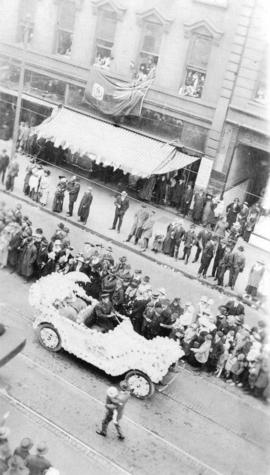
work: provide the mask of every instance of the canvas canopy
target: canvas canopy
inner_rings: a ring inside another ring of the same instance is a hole
[[[181,168],[189,164],[198,159],[177,151],[173,146],[141,135],[76,112],[63,108],[32,130],[38,137],[54,143],[55,147],[61,146],[64,149],[69,149],[73,153],[78,153],[81,155],[88,155],[97,163],[101,163],[105,166],[111,166],[115,169],[120,168],[126,173],[142,177],[148,177],[154,174],[161,174]]]

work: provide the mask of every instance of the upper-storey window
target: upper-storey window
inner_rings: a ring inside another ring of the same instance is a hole
[[[28,36],[27,41],[30,42],[33,36],[34,28],[34,22],[36,11],[37,4],[36,0],[21,0],[19,6],[18,18],[17,35],[16,39],[18,43],[23,43],[25,38],[25,32],[27,27]]]
[[[159,54],[160,48],[163,32],[163,26],[160,24],[149,22],[144,22],[142,36],[142,40],[138,63],[138,77],[141,79],[145,79],[146,77],[153,76],[155,72],[159,58]]]
[[[56,43],[56,53],[62,55],[69,57],[71,53],[72,44],[76,13],[76,6],[74,1],[68,1],[64,0],[59,3],[58,18],[57,26]]]
[[[208,64],[211,50],[212,42],[211,38],[195,34],[191,38],[190,48],[188,54],[184,78],[184,82],[179,91],[179,94],[182,95],[189,96],[197,98],[201,98],[202,95],[206,77]]]
[[[269,101],[270,97],[269,92],[269,81],[268,74],[267,74],[269,66],[268,56],[268,52],[269,51],[265,50],[261,63],[260,69],[256,86],[255,90],[254,99],[257,103],[265,104]]]
[[[95,51],[94,64],[102,67],[106,69],[110,68],[111,61],[113,58],[113,54],[112,50],[114,45],[116,28],[117,24],[117,16],[116,12],[107,10],[100,9],[98,13],[97,22],[96,32]]]

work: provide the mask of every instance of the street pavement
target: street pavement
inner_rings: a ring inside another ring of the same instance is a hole
[[[124,442],[119,442],[112,426],[106,440],[95,434],[104,413],[104,402],[106,389],[119,381],[107,376],[102,372],[66,353],[50,353],[41,347],[32,328],[34,313],[28,302],[28,292],[30,284],[7,270],[2,270],[0,276],[1,322],[18,327],[26,335],[27,343],[23,352],[0,370],[0,398],[1,412],[10,411],[11,442],[14,447],[23,436],[30,436],[36,441],[45,440],[49,447],[48,457],[60,471],[61,475],[118,474],[190,474],[267,475],[269,463],[267,452],[270,441],[269,408],[260,401],[244,394],[239,389],[228,386],[216,378],[198,375],[183,367],[176,373],[170,373],[168,387],[161,392],[156,392],[151,400],[142,401],[132,398],[128,403],[122,425],[126,438]]]
[[[89,185],[93,188],[93,202],[90,211],[90,215],[86,227],[97,235],[120,245],[125,249],[129,249],[138,254],[140,251],[140,246],[136,246],[132,243],[126,243],[125,241],[132,226],[134,215],[142,203],[136,199],[130,198],[130,206],[124,218],[120,235],[115,231],[108,229],[111,227],[114,215],[114,198],[116,190],[81,177],[81,188],[77,203],[75,204],[73,217],[67,219],[66,214],[68,210],[68,198],[67,193],[64,202],[64,209],[57,219],[65,219],[78,225],[76,211],[83,193]],[[246,259],[246,266],[244,272],[239,275],[234,292],[226,288],[221,290],[228,295],[234,294],[243,295],[247,282],[249,272],[251,267],[257,259],[262,259],[270,270],[270,257],[268,253],[254,246],[239,239],[238,245],[244,244]],[[144,253],[146,259],[156,262],[163,266],[171,267],[173,270],[193,279],[197,277],[199,263],[192,263],[196,250],[197,249],[193,248],[188,265],[185,265],[183,261],[178,260],[176,261],[172,258],[161,253],[156,254],[151,251],[151,244],[150,249]],[[176,219],[176,214],[173,210],[162,207],[155,207],[147,205],[156,211],[155,219],[154,234],[165,234],[167,226]],[[29,198],[24,196],[23,191],[23,183],[26,167],[29,162],[29,158],[24,155],[18,154],[20,166],[20,172],[18,177],[15,181],[14,197],[31,202]],[[68,178],[74,174],[48,164],[46,168],[51,171],[50,180],[51,191],[46,209],[46,211],[51,211],[52,207],[52,202],[59,175],[63,174]],[[215,287],[216,285],[212,277],[209,277],[202,282],[204,286]],[[189,228],[191,223],[187,218],[184,222],[185,229]],[[0,141],[0,151],[4,146],[8,148],[7,142]],[[0,185],[0,190],[4,192],[4,187]],[[225,277],[225,284],[227,283],[228,273]],[[211,263],[208,273],[211,274]],[[182,247],[178,255],[182,255]],[[35,207],[37,205],[32,202]]]

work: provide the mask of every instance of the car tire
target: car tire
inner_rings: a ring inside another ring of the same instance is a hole
[[[146,374],[139,370],[132,370],[127,372],[125,376],[125,381],[130,385],[132,395],[139,399],[143,399],[150,398],[154,394],[155,390],[155,385],[151,380]]]
[[[61,338],[58,332],[54,327],[54,326],[48,323],[43,323],[38,326],[38,335],[39,341],[42,346],[48,350],[52,352],[57,352],[61,350],[62,346]]]

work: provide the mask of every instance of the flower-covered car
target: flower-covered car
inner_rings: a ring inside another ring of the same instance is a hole
[[[25,338],[20,330],[9,326],[5,326],[0,323],[0,367],[5,365],[7,363],[18,354],[18,353],[22,351],[24,347],[26,342]]]
[[[79,285],[67,276],[54,275],[44,278],[32,285],[30,292],[30,302],[38,311],[38,315],[35,320],[34,327],[37,331],[40,343],[49,350],[55,352],[63,349],[96,367],[113,376],[124,376],[131,388],[132,392],[136,397],[143,398],[151,396],[155,388],[155,383],[159,383],[167,373],[170,366],[181,358],[183,352],[177,343],[169,338],[157,337],[152,340],[148,340],[134,331],[131,321],[127,317],[121,316],[118,324],[113,330],[103,333],[97,328],[87,328],[83,322],[79,323],[66,318],[59,314],[54,306],[55,299],[59,300],[68,294],[70,299],[71,293],[82,296],[83,290]],[[97,301],[93,301],[92,308],[96,305]]]

